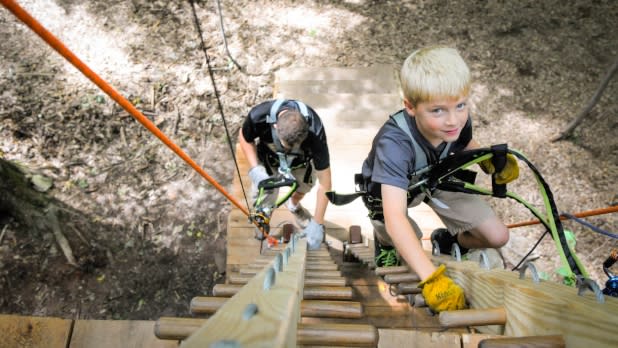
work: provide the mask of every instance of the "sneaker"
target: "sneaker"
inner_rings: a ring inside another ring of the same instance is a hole
[[[312,217],[311,213],[300,204],[299,203],[295,210],[289,209],[291,211],[295,218],[296,222],[301,229],[303,229],[307,227],[312,218]]]
[[[438,228],[431,233],[431,237],[432,249],[436,249],[435,248],[436,243],[439,249],[440,254],[445,254],[450,255],[451,250],[453,244],[457,242],[456,237],[452,235],[447,229],[443,228]]]
[[[398,266],[401,264],[400,261],[399,256],[396,250],[393,246],[386,246],[379,243],[377,239],[374,239],[375,251],[375,263],[376,267],[389,267]]]
[[[453,245],[457,243],[457,235],[453,236],[447,229],[443,228],[438,228],[432,232],[431,236],[432,248],[432,252],[435,247],[435,243],[439,248],[441,254],[450,255],[452,250]],[[470,250],[458,244],[460,251],[462,257],[464,255]]]

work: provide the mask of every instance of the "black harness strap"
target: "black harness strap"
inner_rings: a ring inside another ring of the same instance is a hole
[[[491,150],[494,156],[491,159],[493,166],[494,164],[495,172],[493,173],[499,173],[504,169],[507,160],[506,157],[508,150],[507,144],[499,144],[491,146]],[[492,186],[493,196],[501,198],[505,198],[507,193],[506,184],[496,184],[496,175],[492,175]]]
[[[307,162],[311,159],[307,156],[305,156],[305,161],[302,165],[292,168],[288,162],[285,151],[274,126],[277,121],[277,117],[281,107],[288,99],[278,99],[271,105],[270,112],[266,119],[267,123],[270,124],[271,134],[276,151],[275,153],[278,159],[278,163],[273,163],[276,161],[269,160],[268,152],[273,152],[265,145],[261,147],[265,154],[263,163],[268,163],[269,167],[273,167],[278,166],[281,173],[288,173],[293,169],[307,167],[303,180],[307,184],[311,174],[311,165]],[[302,102],[294,100],[289,100],[294,102],[301,114],[311,126],[312,118],[308,110],[308,107]],[[271,175],[272,168],[267,168]]]

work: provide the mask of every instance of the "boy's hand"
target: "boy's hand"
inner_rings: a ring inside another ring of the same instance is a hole
[[[506,184],[518,178],[519,174],[519,169],[516,157],[511,154],[507,154],[506,159],[506,163],[504,169],[500,172],[496,174],[496,183],[501,185]],[[482,170],[487,174],[494,174],[495,170],[491,158],[478,163]]]
[[[438,312],[450,310],[456,310],[465,308],[465,300],[462,288],[453,282],[453,280],[444,275],[446,267],[442,264],[433,274],[419,284],[418,287],[422,289],[422,293],[428,306],[434,311]]]
[[[257,186],[262,181],[269,178],[269,176],[266,171],[265,167],[261,165],[258,165],[254,167],[248,172],[248,174],[254,186]]]
[[[305,235],[306,233],[308,248],[310,250],[315,250],[319,249],[324,237],[324,226],[319,224],[312,218],[307,227],[304,230]]]

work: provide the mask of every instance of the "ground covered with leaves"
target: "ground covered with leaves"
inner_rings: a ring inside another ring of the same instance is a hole
[[[590,114],[567,141],[550,142],[587,104],[618,55],[618,7],[613,0],[577,1],[456,1],[434,0],[402,1],[274,1],[222,0],[220,13],[216,1],[195,1],[195,9],[216,81],[214,92],[190,1],[23,0],[18,2],[96,72],[125,96],[224,187],[229,188],[235,172],[229,139],[234,143],[242,119],[254,104],[272,97],[275,71],[283,67],[360,67],[389,64],[396,70],[413,49],[432,44],[447,44],[458,48],[474,72],[473,101],[475,136],[481,144],[507,143],[530,158],[551,187],[560,211],[574,213],[618,204],[618,164],[618,77],[611,81]],[[155,319],[163,315],[186,316],[191,297],[210,293],[213,284],[224,280],[226,223],[230,203],[215,189],[5,9],[0,12],[0,155],[52,180],[48,193],[81,214],[64,222],[63,231],[75,254],[79,267],[68,265],[51,232],[26,230],[10,216],[0,215],[0,312],[100,319]],[[600,265],[617,241],[567,221],[575,236],[577,252],[593,278],[602,286],[606,278]],[[503,250],[509,263],[516,263],[544,232],[539,226],[512,229],[511,245]],[[537,265],[552,281],[560,264],[553,244],[547,236],[535,252]],[[530,219],[532,214],[512,201],[491,200],[507,224]],[[510,188],[535,205],[541,202],[536,183],[528,171]],[[605,230],[617,232],[617,214],[589,217],[587,221]],[[229,55],[223,38],[219,13],[223,16]]]

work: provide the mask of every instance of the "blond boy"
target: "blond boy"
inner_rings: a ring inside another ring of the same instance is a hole
[[[382,127],[374,139],[371,151],[363,164],[362,174],[370,199],[365,199],[374,228],[377,266],[388,266],[397,264],[400,256],[423,281],[419,284],[429,306],[436,311],[460,309],[466,307],[462,289],[445,275],[445,265],[436,268],[425,253],[419,240],[422,234],[415,222],[407,216],[407,208],[425,201],[437,214],[448,228],[434,232],[431,239],[440,245],[441,251],[449,252],[453,243],[457,242],[464,251],[471,248],[497,248],[503,246],[509,239],[508,230],[483,199],[471,194],[436,190],[430,193],[408,192],[411,180],[415,180],[415,162],[420,156],[416,153],[414,141],[423,153],[428,166],[455,153],[476,148],[480,146],[472,137],[472,127],[468,101],[471,83],[469,68],[455,49],[446,47],[430,47],[416,50],[404,61],[400,76],[405,108],[393,115]],[[516,161],[508,161],[507,165],[496,177],[504,183],[515,179],[518,173]],[[396,121],[396,117],[401,119],[406,131]]]

